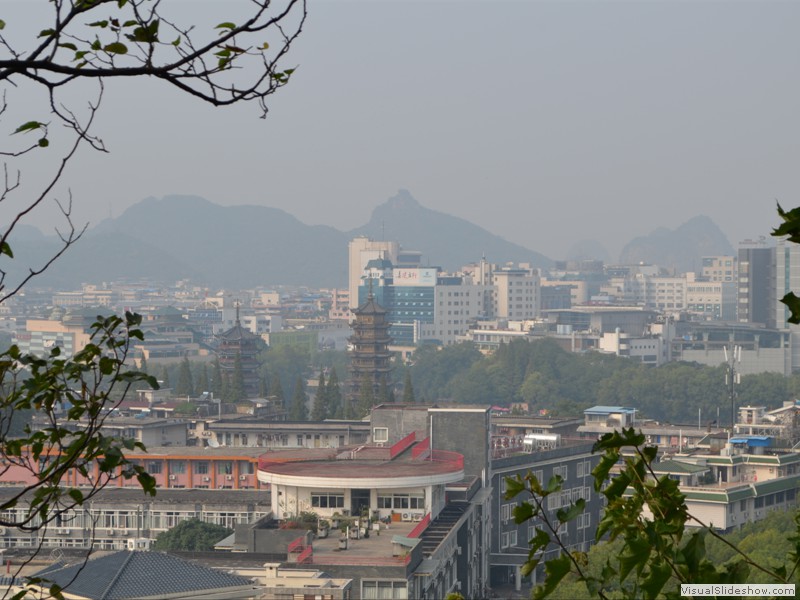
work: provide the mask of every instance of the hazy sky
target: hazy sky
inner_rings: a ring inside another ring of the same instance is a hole
[[[766,235],[776,223],[775,199],[790,207],[800,203],[800,3],[788,2],[424,1],[311,1],[307,25],[286,66],[299,65],[292,83],[272,99],[268,120],[259,120],[255,105],[215,110],[153,81],[132,86],[110,83],[97,129],[112,154],[82,153],[67,175],[79,217],[97,222],[150,195],[197,194],[219,204],[261,204],[284,209],[308,224],[328,224],[346,230],[366,223],[372,208],[405,187],[425,206],[471,220],[508,239],[559,259],[575,241],[591,238],[601,241],[615,258],[624,242],[662,225],[672,229],[697,214],[710,215],[735,245],[742,238]],[[227,3],[193,1],[181,3],[188,23]],[[0,2],[4,20],[26,17],[33,0]],[[51,226],[53,212],[46,208],[28,222]]]

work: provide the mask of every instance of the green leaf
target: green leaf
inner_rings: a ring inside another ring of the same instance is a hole
[[[75,44],[69,42],[65,42],[63,43],[59,43],[58,46],[64,48],[69,49],[77,52],[77,48]]]
[[[571,564],[570,557],[566,554],[562,554],[557,558],[551,559],[545,563],[545,581],[543,585],[536,588],[533,594],[533,599],[543,599],[550,595],[565,576],[569,573]]]
[[[6,22],[4,20],[0,19],[0,30],[3,30],[5,28]]]
[[[620,582],[624,582],[627,577],[635,567],[637,573],[641,573],[650,555],[651,547],[647,540],[637,537],[626,539],[626,545],[619,557],[620,570],[619,572]]]
[[[83,493],[79,489],[73,488],[68,491],[69,496],[74,500],[76,504],[82,504],[84,499]]]
[[[557,512],[557,517],[561,523],[572,521],[585,510],[585,499],[580,498],[571,506],[567,510],[563,509],[559,509]]]
[[[791,313],[787,321],[793,324],[800,324],[800,299],[793,292],[789,292],[779,301],[786,305]]]
[[[6,255],[10,257],[11,258],[13,258],[13,253],[10,246],[7,241],[2,241],[0,244],[0,255]]]
[[[783,237],[788,236],[789,241],[796,243],[800,243],[800,207],[794,208],[786,213],[778,203],[777,210],[779,215],[785,222],[777,228],[774,229],[771,235],[775,237]]]
[[[101,20],[103,21],[98,21],[88,24],[88,26],[92,27],[96,27],[105,28],[108,26],[109,22],[108,20]]]
[[[593,469],[592,474],[594,478],[594,488],[596,492],[600,491],[608,478],[610,471],[617,463],[619,459],[619,453],[614,450],[607,450],[600,460],[597,466]]]
[[[549,479],[546,490],[548,494],[551,494],[558,491],[562,490],[563,478],[559,475],[554,475]]]
[[[179,35],[171,44],[176,47],[180,45],[181,41],[181,37]]]
[[[670,566],[664,561],[659,561],[651,563],[649,572],[647,576],[640,584],[641,589],[645,592],[645,598],[652,599],[659,597],[659,594],[670,577],[672,572]]]
[[[26,132],[30,131],[44,127],[44,123],[36,121],[30,121],[25,123],[17,128],[14,132],[14,134],[22,132]]]
[[[116,54],[127,54],[128,50],[127,46],[121,42],[114,42],[104,46],[103,50],[109,53]]]
[[[45,137],[38,139],[38,145],[41,147],[48,147],[49,145],[49,140]]]
[[[236,28],[235,24],[231,22],[222,22],[215,27],[215,29],[229,29],[231,30]]]
[[[124,7],[128,0],[118,0],[118,8],[120,8]]]
[[[520,477],[505,477],[506,490],[504,498],[507,500],[513,499],[515,497],[519,494],[526,490],[525,484]]]
[[[530,551],[531,555],[537,552],[546,548],[549,543],[550,543],[551,539],[548,533],[542,529],[536,528],[536,535],[529,541],[530,547]]]
[[[55,32],[55,30],[51,28],[47,29],[45,29],[41,31],[37,37],[42,38],[40,37],[45,37],[53,35]]]
[[[534,517],[536,511],[531,503],[527,502],[523,502],[523,503],[514,507],[513,511],[514,521],[518,524],[523,523]]]

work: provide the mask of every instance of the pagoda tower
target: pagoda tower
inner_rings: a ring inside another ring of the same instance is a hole
[[[257,359],[261,338],[240,325],[239,305],[237,301],[236,308],[236,319],[233,327],[218,336],[219,342],[217,350],[222,376],[230,385],[234,378],[237,356],[240,364],[242,375],[243,390],[245,397],[252,398],[257,397],[259,392],[259,364]]]
[[[354,334],[349,338],[350,348],[350,377],[349,394],[351,399],[358,399],[360,387],[366,377],[372,384],[376,399],[383,383],[389,384],[390,365],[391,353],[388,347],[392,340],[388,333],[391,324],[387,319],[387,310],[378,304],[373,296],[371,281],[367,300],[360,306],[352,311],[356,319],[350,324]]]

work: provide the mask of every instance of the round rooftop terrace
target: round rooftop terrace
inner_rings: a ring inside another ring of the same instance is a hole
[[[432,450],[422,455],[403,458],[391,457],[387,449],[363,446],[356,448],[346,448],[304,449],[268,452],[260,457],[257,476],[259,481],[276,485],[351,489],[358,488],[397,488],[439,485],[461,481],[464,477],[463,455],[453,452]]]

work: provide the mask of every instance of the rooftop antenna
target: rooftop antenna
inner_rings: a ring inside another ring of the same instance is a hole
[[[385,241],[385,222],[383,219],[381,222],[381,241]]]
[[[735,386],[741,383],[741,375],[736,368],[736,364],[741,362],[741,346],[736,346],[731,343],[731,352],[729,357],[727,345],[723,347],[725,359],[727,366],[726,377],[725,381],[731,404],[731,435],[734,431],[735,421],[735,403],[736,395]]]

